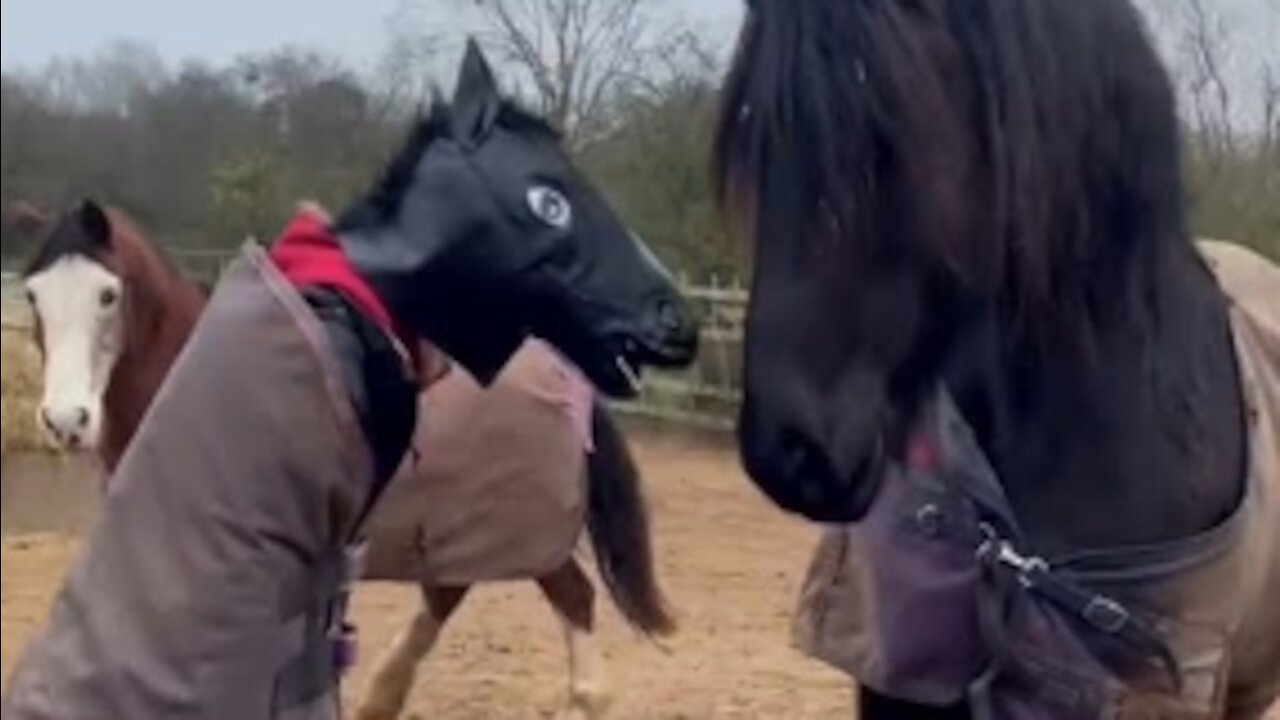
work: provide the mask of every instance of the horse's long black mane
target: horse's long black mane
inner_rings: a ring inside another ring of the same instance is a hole
[[[756,0],[725,90],[714,163],[726,207],[769,243],[791,238],[803,243],[834,234],[859,254],[920,259],[972,288],[1000,297],[1005,310],[1036,325],[1070,326],[1080,334],[1115,317],[1147,318],[1149,274],[1165,265],[1151,256],[1188,254],[1174,97],[1168,78],[1142,35],[1141,21],[1129,3],[1100,0]]]
[[[449,136],[451,119],[448,105],[437,99],[429,113],[416,119],[406,140],[384,168],[380,177],[367,194],[348,209],[338,219],[336,225],[339,230],[362,228],[376,225],[395,213],[404,195],[413,183],[415,173],[422,156],[435,140]]]
[[[822,522],[864,520],[883,484],[885,460],[904,456],[919,410],[941,383],[950,392],[997,476],[1033,551],[1053,559],[1086,549],[1147,546],[1189,538],[1220,525],[1240,507],[1248,458],[1246,426],[1226,302],[1187,234],[1174,89],[1129,0],[754,0],[724,93],[713,161],[725,216],[759,253],[747,325],[747,375],[740,431],[747,473],[780,505]],[[969,713],[864,701],[863,718],[959,718]]]

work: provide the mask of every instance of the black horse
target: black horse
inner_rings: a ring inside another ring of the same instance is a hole
[[[1204,533],[1224,522],[1242,503],[1248,447],[1244,406],[1226,299],[1188,235],[1174,93],[1136,12],[1127,0],[752,0],[724,95],[714,161],[730,225],[754,245],[756,268],[747,328],[746,396],[739,427],[744,463],[753,480],[780,506],[819,522],[853,523],[863,519],[882,488],[885,467],[903,456],[912,426],[940,383],[951,391],[1036,550],[1052,557],[1075,550],[1159,544]],[[967,718],[969,708],[922,708],[864,692],[863,718]]]

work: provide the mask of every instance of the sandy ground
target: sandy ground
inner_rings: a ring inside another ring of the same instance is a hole
[[[681,633],[660,647],[636,637],[609,607],[602,620],[604,670],[616,703],[610,718],[644,720],[800,718],[849,720],[853,715],[849,682],[791,650],[788,632],[790,615],[815,534],[767,507],[739,475],[731,453],[654,440],[642,445],[640,455],[648,483],[663,580],[680,619]],[[525,584],[487,586],[471,597],[447,630],[415,689],[409,708],[423,720],[533,719],[555,717],[567,685],[566,655],[558,624],[534,585]],[[66,464],[32,467],[11,463],[5,469],[3,569],[3,637],[0,667],[6,680],[20,652],[41,623],[65,571],[80,546],[74,534],[91,514],[92,496],[82,468]],[[364,660],[370,660],[404,624],[418,601],[413,588],[372,585],[358,593],[355,615],[362,632]],[[353,693],[362,688],[368,663],[359,666],[347,689]],[[36,473],[44,483],[38,489],[20,478]]]
[[[816,537],[813,531],[789,520],[767,506],[740,476],[731,452],[653,439],[639,444],[639,454],[648,482],[663,580],[679,615],[682,632],[661,647],[637,638],[607,606],[601,631],[605,676],[616,700],[610,718],[621,720],[850,720],[853,716],[851,686],[845,679],[790,649],[788,629],[796,592]],[[416,686],[408,708],[415,720],[529,720],[555,717],[564,697],[567,678],[566,653],[550,609],[531,583],[484,587],[472,596],[449,627]],[[6,461],[3,480],[2,639],[0,646],[0,672],[6,681],[21,651],[42,622],[65,571],[80,547],[77,536],[94,514],[94,495],[85,466],[75,463]],[[369,584],[357,596],[355,615],[362,632],[364,659],[346,689],[353,696],[364,685],[369,660],[388,643],[417,606],[415,589]],[[1280,708],[1269,719],[1280,720]]]

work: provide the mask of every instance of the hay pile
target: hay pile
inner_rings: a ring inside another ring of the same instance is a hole
[[[0,391],[2,395],[2,424],[0,428],[0,454],[7,455],[13,453],[48,449],[46,442],[35,421],[40,392],[39,363],[37,353],[29,338],[24,333],[4,331],[0,339]]]

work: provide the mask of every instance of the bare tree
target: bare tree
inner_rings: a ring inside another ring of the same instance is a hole
[[[1199,134],[1213,162],[1218,162],[1233,154],[1237,147],[1233,123],[1233,99],[1226,72],[1226,50],[1230,41],[1227,25],[1216,3],[1211,0],[1183,0],[1181,7],[1182,23],[1181,48],[1186,59],[1191,106]]]
[[[1280,0],[1267,0],[1265,22],[1265,47],[1269,49],[1263,51],[1262,92],[1264,151],[1263,156],[1269,162],[1273,183],[1280,183]]]
[[[96,112],[123,118],[132,117],[146,97],[167,80],[167,69],[163,60],[152,47],[142,44],[122,41],[113,43],[90,59],[71,58],[54,60],[40,75],[44,93],[49,100],[64,108]]]
[[[387,44],[377,62],[375,77],[371,78],[372,94],[377,104],[376,114],[382,119],[389,120],[397,115],[414,113],[427,105],[434,88],[435,78],[444,43],[441,35],[426,29],[431,25],[420,5],[408,3],[399,5],[387,21]]]
[[[1262,149],[1264,158],[1274,158],[1280,149],[1280,76],[1277,72],[1277,67],[1268,63],[1262,70],[1261,90],[1262,94]]]
[[[525,71],[539,110],[564,131],[572,143],[580,143],[602,129],[609,101],[624,85],[644,75],[646,62],[661,46],[653,41],[658,34],[650,11],[653,0],[470,0],[486,30],[490,44],[499,49],[505,59]]]

